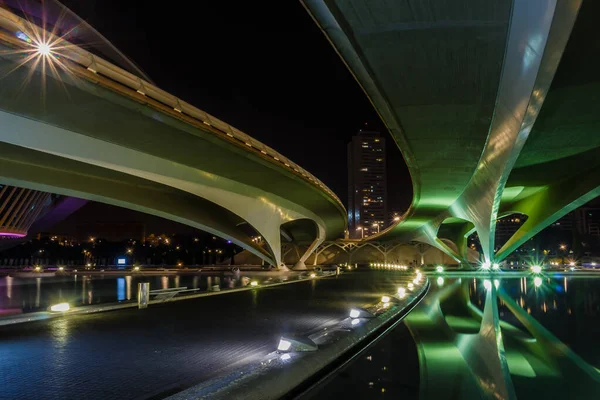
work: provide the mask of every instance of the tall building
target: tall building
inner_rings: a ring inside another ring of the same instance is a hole
[[[348,145],[348,216],[349,236],[353,238],[359,238],[368,236],[387,226],[388,222],[385,147],[385,140],[378,132],[361,130]]]

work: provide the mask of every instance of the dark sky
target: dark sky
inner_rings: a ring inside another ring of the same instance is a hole
[[[346,203],[347,180],[346,145],[350,139],[365,123],[388,137],[388,165],[390,208],[407,209],[412,197],[410,178],[400,154],[367,98],[323,35],[298,0],[165,2],[159,3],[137,0],[64,0],[64,4],[89,23],[144,70],[156,85],[244,131],[290,158],[320,178]]]

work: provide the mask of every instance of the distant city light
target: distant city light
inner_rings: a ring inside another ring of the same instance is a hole
[[[389,303],[390,301],[390,297],[388,296],[382,296],[381,301],[384,303]]]
[[[126,259],[124,258],[118,258],[117,261],[117,265],[125,265],[126,263]]]
[[[316,274],[315,273],[311,273],[310,276],[310,278],[315,278],[316,276]]]
[[[67,303],[60,303],[50,307],[50,310],[53,312],[65,312],[69,310],[70,309],[70,305]]]
[[[132,269],[137,272],[140,271],[140,267],[138,266],[136,266]]]
[[[258,282],[256,281],[251,281],[250,285],[253,286],[258,286]]]
[[[60,266],[62,267],[58,267],[59,272],[60,271],[64,271],[64,267]]]
[[[437,266],[436,268],[436,272],[441,273],[445,270],[444,269],[443,266]]]
[[[485,270],[489,270],[490,268],[490,262],[484,262],[481,267],[481,269]]]
[[[494,270],[498,270],[500,267],[498,263],[493,263],[492,268]]]
[[[537,287],[541,286],[542,284],[542,278],[540,277],[535,277],[534,280],[534,286]]]
[[[403,287],[399,287],[397,290],[398,294],[401,298],[405,296],[406,292],[406,289]]]
[[[413,283],[409,283],[407,286],[409,290],[412,290],[414,287]]]

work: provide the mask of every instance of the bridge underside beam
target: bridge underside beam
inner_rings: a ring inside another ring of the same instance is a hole
[[[0,182],[26,188],[92,200],[136,210],[192,226],[222,237],[230,238],[233,242],[272,264],[276,265],[276,261],[268,251],[253,242],[244,231],[239,229],[241,218],[215,204],[185,192],[136,177],[47,154],[0,142]]]

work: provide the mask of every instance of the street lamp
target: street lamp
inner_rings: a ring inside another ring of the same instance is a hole
[[[361,232],[361,239],[364,239],[364,231],[362,227],[357,227],[356,231],[357,229],[357,231],[360,230]]]
[[[377,229],[377,233],[381,232],[380,231],[380,229],[379,224],[376,223],[372,225],[372,227],[376,227]]]

